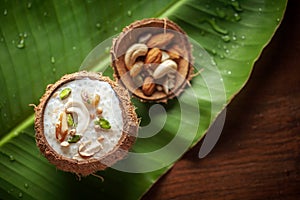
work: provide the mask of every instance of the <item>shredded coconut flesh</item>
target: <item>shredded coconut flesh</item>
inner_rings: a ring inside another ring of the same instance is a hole
[[[59,154],[65,157],[78,160],[97,159],[101,158],[114,149],[118,143],[122,135],[123,123],[122,112],[119,100],[115,92],[109,83],[102,81],[86,78],[78,80],[74,80],[64,84],[58,88],[48,101],[45,108],[43,121],[44,125],[44,134],[49,145]],[[62,91],[67,89],[71,91],[65,95]]]

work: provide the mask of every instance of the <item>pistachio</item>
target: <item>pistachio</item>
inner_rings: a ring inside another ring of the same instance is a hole
[[[139,56],[143,56],[147,54],[148,49],[147,45],[139,43],[135,43],[137,44],[134,44],[128,48],[125,54],[125,59],[124,57],[125,64],[128,70],[131,70],[132,66],[135,62],[136,60]]]
[[[74,143],[78,142],[81,138],[83,136],[76,134],[74,135],[68,139],[68,143]]]
[[[160,64],[155,70],[153,74],[153,78],[156,79],[158,79],[162,77],[168,73],[173,72],[177,69],[177,63],[172,60],[169,60],[169,59],[165,61]]]
[[[79,155],[85,158],[93,156],[93,155],[102,149],[103,149],[102,145],[100,143],[96,143],[96,145],[89,140],[89,141],[81,143],[79,146],[78,151]]]
[[[77,133],[81,134],[85,131],[88,126],[90,117],[89,112],[86,107],[82,102],[76,101],[71,101],[66,104],[66,111],[69,113],[73,113],[73,117],[75,115],[77,115],[78,122],[77,127]]]
[[[67,98],[71,93],[71,89],[70,88],[66,88],[62,90],[59,95],[60,99],[63,100]]]
[[[135,63],[134,64],[129,72],[130,72],[130,76],[133,77],[137,76],[142,70],[143,68],[144,63],[141,61]]]
[[[155,90],[155,85],[154,81],[152,77],[148,76],[149,77],[146,77],[142,86],[142,90],[145,95],[147,96],[151,96]]]
[[[108,120],[107,120],[103,118],[99,118],[99,119],[94,121],[95,126],[96,125],[99,125],[101,128],[106,129],[110,129],[111,127],[111,126]]]
[[[67,123],[69,127],[74,127],[75,125],[72,114],[70,113],[68,113],[67,116]]]

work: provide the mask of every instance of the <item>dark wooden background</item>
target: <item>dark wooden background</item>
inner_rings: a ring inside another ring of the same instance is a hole
[[[283,22],[270,43],[265,49],[255,65],[250,79],[243,89],[228,106],[225,126],[217,144],[211,153],[203,159],[198,158],[200,143],[184,155],[184,157],[147,192],[142,200],[173,199],[184,199],[188,200],[195,199],[237,199],[241,200],[248,199],[256,200],[261,199],[300,199],[300,0],[289,0],[286,13]]]

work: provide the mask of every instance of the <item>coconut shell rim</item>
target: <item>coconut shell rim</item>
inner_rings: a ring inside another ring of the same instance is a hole
[[[83,71],[67,74],[60,78],[56,83],[48,85],[44,94],[40,100],[40,104],[35,107],[35,116],[36,144],[43,155],[48,159],[50,163],[54,164],[58,169],[75,173],[84,176],[88,175],[100,170],[103,170],[125,157],[128,151],[134,143],[137,135],[139,121],[135,112],[135,109],[130,100],[129,94],[127,90],[113,81],[108,77],[102,76],[102,73],[98,73]],[[99,159],[89,159],[82,161],[65,157],[57,153],[49,144],[43,132],[44,130],[44,110],[49,100],[56,90],[66,83],[80,78],[88,78],[96,80],[108,82],[116,93],[119,100],[122,112],[123,123],[123,130],[121,138],[115,148]]]
[[[184,43],[187,49],[188,53],[188,58],[189,68],[186,75],[185,80],[181,85],[170,92],[163,97],[162,98],[152,99],[150,97],[144,96],[147,98],[142,98],[142,97],[135,94],[135,92],[130,91],[133,95],[133,96],[137,98],[141,101],[144,102],[148,102],[167,103],[167,101],[174,98],[175,97],[180,95],[184,90],[187,85],[190,85],[190,81],[193,77],[194,67],[193,68],[194,62],[194,58],[192,54],[193,47],[191,43],[189,41],[186,33],[179,25],[172,21],[166,18],[144,18],[146,19],[137,20],[132,23],[129,25],[123,28],[122,32],[117,37],[113,39],[113,41],[110,53],[111,55],[111,59],[112,67],[114,71],[113,78],[124,87],[126,88],[126,86],[121,79],[121,78],[116,66],[116,60],[119,60],[116,56],[116,48],[118,47],[118,43],[133,29],[137,28],[141,28],[153,23],[163,24],[165,29],[166,24],[169,24],[177,29],[172,29],[172,30],[177,31],[184,35],[185,36],[184,41]]]

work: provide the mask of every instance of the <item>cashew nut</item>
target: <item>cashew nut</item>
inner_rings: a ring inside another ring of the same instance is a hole
[[[168,73],[171,72],[175,72],[173,71],[177,70],[177,66],[176,62],[173,61],[168,59],[163,62],[157,67],[153,73],[153,77],[154,79],[158,79],[162,77]]]
[[[162,62],[170,58],[169,54],[167,52],[163,51],[162,50],[162,55],[161,62]]]
[[[141,56],[143,56],[147,54],[148,49],[147,45],[139,43],[136,43],[129,47],[125,54],[125,59],[124,57],[125,63],[125,64],[128,70],[130,70],[138,57]]]
[[[80,156],[84,157],[88,157],[92,156],[96,153],[102,149],[103,149],[102,145],[99,143],[93,145],[92,141],[89,140],[89,141],[82,143],[80,145],[78,149],[78,152]]]
[[[70,113],[74,113],[77,115],[78,119],[78,123],[76,132],[79,134],[83,134],[87,127],[88,127],[90,118],[89,112],[85,106],[82,102],[75,101],[71,101],[66,104],[66,111]]]
[[[133,77],[137,76],[141,71],[143,67],[144,63],[141,61],[135,63],[134,64],[129,72],[130,72],[130,76]]]

